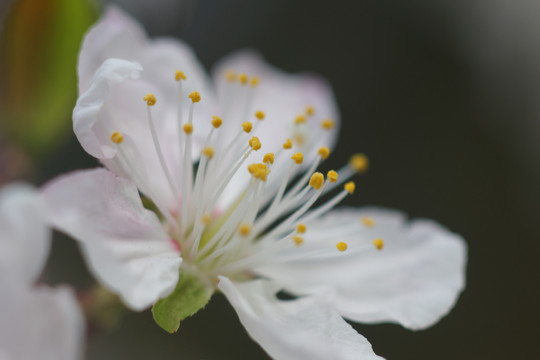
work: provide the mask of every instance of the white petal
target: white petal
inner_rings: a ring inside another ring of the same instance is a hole
[[[83,243],[83,249],[91,270],[104,285],[121,296],[126,305],[135,310],[142,310],[171,292],[177,283],[181,261],[178,250],[163,228],[155,214],[143,207],[137,190],[133,183],[128,180],[117,177],[106,169],[95,169],[72,173],[54,180],[44,187],[43,194],[46,201],[51,222],[56,227]]]
[[[262,148],[258,153],[254,153],[245,163],[260,162],[262,154],[279,150],[287,138],[294,139],[297,131],[304,139],[303,145],[295,144],[293,150],[285,152],[284,156],[288,158],[295,152],[302,152],[307,167],[316,155],[320,146],[333,147],[336,140],[340,122],[339,113],[333,92],[329,84],[319,76],[308,74],[290,74],[273,67],[266,63],[260,55],[252,51],[243,50],[229,55],[215,67],[214,77],[222,109],[230,108],[230,112],[224,115],[224,124],[220,130],[220,138],[230,139],[241,129],[240,124],[244,121],[258,122],[253,115],[258,109],[265,112],[266,117],[258,126],[255,133],[261,140]],[[221,205],[226,206],[232,203],[243,189],[249,178],[248,170],[242,169],[224,194]],[[225,81],[224,73],[228,70],[260,77],[260,84],[254,89],[249,86],[241,86],[235,83],[236,90],[231,90],[231,85]],[[281,160],[276,162],[268,181],[271,188],[274,181],[281,182],[284,169],[279,169],[282,163],[287,170],[289,162]],[[294,126],[295,118],[299,115],[305,114],[308,106],[315,107],[315,114],[307,119],[307,124],[302,127]],[[323,130],[320,125],[321,121],[329,117],[335,121],[336,127],[329,131]],[[251,106],[246,109],[247,91],[253,91],[253,100]],[[231,94],[236,91],[236,101],[231,102]]]
[[[0,321],[0,359],[3,355],[10,359],[72,360],[81,358],[84,351],[83,337],[85,324],[83,316],[73,293],[67,287],[59,287],[52,289],[45,287],[39,287],[34,289],[14,283],[2,281],[2,290],[0,294],[0,306],[2,310],[2,321]]]
[[[278,289],[272,284],[265,280],[257,280],[241,283],[235,283],[225,277],[220,277],[219,288],[225,295],[235,309],[242,323],[252,338],[273,358],[282,359],[381,359],[373,353],[371,346],[367,340],[359,334],[348,324],[321,298],[309,297],[294,300],[284,301],[277,299],[275,295]]]
[[[460,236],[429,220],[417,220],[407,223],[402,214],[393,211],[378,209],[346,209],[336,211],[309,225],[304,242],[309,245],[311,234],[328,233],[327,247],[329,252],[324,256],[318,256],[260,268],[258,272],[284,285],[288,291],[297,294],[309,294],[323,291],[334,294],[334,307],[344,316],[354,321],[370,323],[387,322],[397,322],[408,328],[419,329],[431,326],[450,311],[465,285],[466,244]],[[375,220],[375,227],[360,229],[353,235],[337,239],[331,235],[344,226],[358,223],[361,216],[368,216]],[[385,245],[380,252],[370,245],[375,238],[383,238]],[[347,252],[339,253],[334,246],[339,241],[345,241],[349,246]],[[305,251],[300,248],[295,251]]]
[[[43,206],[37,193],[31,186],[19,183],[6,186],[0,192],[0,273],[9,273],[29,284],[36,280],[43,268],[48,256],[50,245],[50,232],[45,223],[45,214]]]
[[[84,38],[79,55],[78,71],[79,81],[79,94],[81,94],[89,88],[92,79],[99,66],[107,59],[112,58],[118,58],[128,60],[136,60],[147,42],[146,34],[140,24],[120,9],[114,6],[108,6],[103,16],[87,33]]]

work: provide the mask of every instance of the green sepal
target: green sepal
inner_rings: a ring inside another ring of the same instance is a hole
[[[194,314],[205,306],[212,296],[214,289],[206,282],[197,276],[183,270],[181,270],[178,282],[173,292],[168,296],[155,303],[152,309],[153,317],[156,323],[162,328],[170,333],[175,333],[178,329],[182,320]]]

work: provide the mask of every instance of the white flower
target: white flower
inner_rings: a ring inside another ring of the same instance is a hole
[[[0,359],[11,359],[73,360],[81,357],[83,350],[84,320],[74,295],[66,286],[51,288],[42,285],[33,286],[44,266],[48,254],[50,242],[50,232],[46,226],[43,205],[37,192],[31,187],[21,184],[12,184],[0,190],[0,289],[1,320],[0,325]]]
[[[326,177],[315,170],[328,155],[335,140],[339,117],[330,87],[321,79],[311,75],[289,75],[266,65],[260,57],[248,51],[228,57],[218,65],[212,86],[189,48],[179,41],[160,39],[149,42],[139,25],[115,8],[109,8],[103,19],[86,35],[79,58],[80,97],[74,111],[74,130],[84,149],[109,168],[80,171],[54,180],[43,189],[52,223],[80,241],[92,271],[103,284],[120,295],[129,308],[141,311],[161,299],[154,307],[154,317],[168,320],[179,312],[177,321],[204,306],[213,292],[219,289],[228,298],[251,336],[274,358],[346,359],[377,358],[366,339],[354,331],[339,315],[358,322],[397,322],[414,329],[429,327],[450,310],[464,286],[466,249],[463,239],[429,220],[407,223],[400,213],[377,209],[331,209],[355,190],[354,182],[347,182],[355,173],[367,170],[367,157],[356,154],[340,171],[329,171]],[[138,191],[153,202],[161,218],[143,206]],[[283,302],[274,296],[281,288],[300,298]],[[321,196],[341,187],[334,196],[314,207]],[[159,323],[172,332],[179,325],[175,325]]]

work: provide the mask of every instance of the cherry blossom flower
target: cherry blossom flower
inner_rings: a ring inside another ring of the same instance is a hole
[[[110,8],[84,39],[79,60],[79,97],[73,114],[74,130],[83,148],[107,168],[78,171],[55,179],[42,189],[52,224],[79,240],[92,273],[132,309],[141,310],[153,305],[154,318],[166,331],[177,331],[179,321],[201,309],[217,290],[228,298],[251,337],[273,357],[283,359],[376,359],[369,343],[341,317],[360,322],[396,322],[414,330],[433,325],[452,308],[464,286],[466,247],[462,238],[428,219],[409,222],[397,211],[369,208],[333,209],[342,200],[356,191],[351,177],[368,169],[368,158],[358,153],[341,169],[323,174],[316,169],[327,159],[336,140],[340,118],[331,89],[323,79],[311,74],[291,75],[271,67],[256,53],[243,50],[220,61],[211,82],[187,45],[175,39],[148,39],[139,24],[116,8]],[[281,301],[275,295],[282,289],[297,299]]]
[[[37,191],[27,185],[19,184],[11,184],[0,190],[0,288],[0,307],[2,311],[2,320],[0,324],[0,359],[25,359],[70,360],[80,358],[83,352],[84,320],[73,292],[66,286],[52,288],[42,285],[34,285],[44,266],[48,254],[50,242],[50,233],[45,222],[44,208]]]

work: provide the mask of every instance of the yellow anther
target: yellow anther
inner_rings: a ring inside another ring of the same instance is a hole
[[[183,71],[179,70],[178,70],[176,71],[175,72],[175,80],[178,81],[182,80],[186,80],[186,77]]]
[[[306,115],[311,116],[315,113],[315,110],[313,106],[308,106],[306,109]]]
[[[193,132],[193,125],[191,123],[187,123],[183,125],[183,131],[187,134],[189,135],[190,134]]]
[[[344,189],[350,193],[351,194],[353,194],[355,190],[355,183],[351,181],[344,185]]]
[[[297,247],[302,245],[304,242],[304,241],[303,237],[296,235],[294,236],[292,237],[294,238],[292,238],[294,242]]]
[[[255,163],[248,166],[248,170],[253,177],[257,179],[259,179],[263,181],[266,181],[266,177],[270,172],[270,171],[265,164],[259,163]]]
[[[303,160],[303,154],[299,152],[297,153],[296,153],[290,158],[295,161],[296,164],[302,164]]]
[[[211,160],[214,155],[214,149],[210,146],[208,146],[203,149],[202,154],[209,158]]]
[[[305,141],[306,141],[305,137],[301,134],[296,134],[294,137],[294,142],[298,144],[300,146],[304,145]]]
[[[354,155],[350,158],[349,165],[356,171],[360,173],[363,173],[367,171],[369,167],[369,160],[365,154],[363,154],[359,153]]]
[[[319,189],[320,189],[324,182],[324,176],[323,174],[319,172],[315,172],[311,177],[308,185],[318,190]]]
[[[302,224],[298,224],[296,229],[298,233],[302,233],[301,234],[305,233],[307,229],[306,225],[301,223]]]
[[[338,242],[336,245],[336,247],[339,251],[343,252],[347,250],[348,246],[347,243],[343,242]]]
[[[227,70],[225,73],[225,77],[227,81],[231,83],[235,81],[236,79],[236,73],[232,70]]]
[[[201,96],[199,92],[195,91],[192,91],[188,96],[192,101],[192,103],[196,103],[200,101],[201,100]]]
[[[245,236],[249,235],[251,231],[251,227],[249,224],[243,223],[238,228],[240,235]]]
[[[212,219],[210,215],[208,214],[204,214],[201,219],[202,223],[205,225],[209,225]]]
[[[329,157],[330,153],[330,149],[328,147],[324,146],[319,148],[318,153],[323,159],[327,159]]]
[[[303,115],[298,115],[295,119],[295,124],[302,124],[306,123],[306,117]]]
[[[372,241],[373,245],[378,249],[376,250],[382,250],[384,246],[384,241],[380,238],[378,238]]]
[[[373,218],[367,217],[361,217],[360,222],[361,220],[362,224],[368,227],[373,227],[375,224],[375,220]]]
[[[251,78],[250,83],[251,86],[254,87],[259,86],[257,85],[261,82],[260,81],[259,77],[255,76]]]
[[[291,140],[290,139],[286,139],[285,143],[283,144],[283,148],[286,149],[291,149],[293,145]]]
[[[246,84],[248,80],[248,76],[244,73],[243,73],[239,75],[239,80],[242,85],[245,85]]]
[[[123,138],[124,139],[122,134],[118,132],[114,132],[111,136],[110,138],[113,143],[117,144],[121,144],[123,142]]]
[[[148,106],[152,106],[155,105],[156,101],[157,101],[155,95],[151,93],[147,93],[143,98],[143,102],[144,100],[146,102]]]
[[[215,128],[219,128],[222,124],[222,122],[223,122],[221,118],[217,116],[213,116],[211,122],[213,127]]]
[[[255,112],[255,116],[257,119],[261,121],[264,120],[265,116],[265,113],[263,111],[259,110]]]
[[[243,122],[242,125],[243,129],[246,133],[250,133],[252,129],[253,126],[251,122]]]
[[[249,140],[249,145],[254,151],[258,151],[261,147],[262,146],[260,141],[258,137],[254,136]]]
[[[267,163],[273,164],[275,158],[274,153],[268,153],[264,155],[263,159],[263,163],[269,164]]]
[[[329,181],[333,183],[337,182],[338,177],[338,173],[336,171],[332,170],[331,170],[327,173],[327,177]]]
[[[324,119],[321,123],[321,127],[326,130],[329,130],[335,127],[335,122],[331,119]]]

